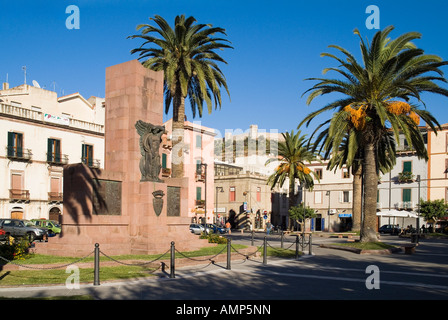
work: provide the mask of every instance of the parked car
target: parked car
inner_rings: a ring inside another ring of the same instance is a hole
[[[384,225],[379,228],[379,232],[382,233],[399,234],[400,232],[400,227],[399,229],[398,225],[393,225],[387,224],[389,225]]]
[[[48,237],[46,228],[41,228],[35,225],[29,220],[15,219],[2,219],[0,223],[0,228],[4,230],[6,234],[4,235],[8,236],[10,235],[14,237],[27,237],[31,242],[35,240],[47,240]]]
[[[190,231],[195,234],[201,234],[205,230],[203,226],[199,224],[190,224]]]
[[[226,228],[217,226],[216,224],[206,224],[206,227],[211,231],[214,233],[218,233],[223,234],[226,232]]]
[[[60,224],[56,221],[52,220],[40,219],[31,219],[30,221],[37,226],[41,228],[47,228],[48,230],[48,234],[49,236],[53,236],[57,234],[61,233],[61,228]]]

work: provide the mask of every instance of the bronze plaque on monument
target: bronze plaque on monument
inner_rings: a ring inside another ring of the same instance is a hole
[[[180,187],[177,187],[167,186],[167,216],[180,216],[180,191],[181,191]]]
[[[93,214],[100,215],[121,215],[121,210],[122,188],[121,181],[116,181],[100,179],[94,179],[92,186],[93,187],[92,198]]]

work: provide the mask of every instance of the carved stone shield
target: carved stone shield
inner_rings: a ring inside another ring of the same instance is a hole
[[[161,214],[163,206],[163,198],[164,194],[162,190],[157,190],[153,192],[154,199],[153,197],[153,207],[156,215],[158,216]]]

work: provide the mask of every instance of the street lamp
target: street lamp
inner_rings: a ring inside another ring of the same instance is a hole
[[[421,180],[420,175],[419,176],[418,174],[416,179],[418,183],[418,202],[417,219],[416,223],[417,229],[417,234],[416,243],[420,242],[419,241],[420,233],[420,220],[419,222],[420,214],[420,184]]]
[[[328,213],[327,211],[328,219],[328,231],[331,232],[330,214],[330,199],[331,191],[329,190],[325,192],[328,197]]]
[[[223,193],[224,191],[223,187],[216,187],[216,203],[215,218],[215,223],[217,222],[217,218],[218,204],[218,192]]]

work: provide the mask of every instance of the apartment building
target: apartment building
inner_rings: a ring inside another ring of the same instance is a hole
[[[57,220],[62,213],[62,191],[63,182],[62,170],[64,164],[84,162],[88,166],[102,168],[104,163],[104,99],[95,97],[87,99],[76,93],[58,98],[56,93],[39,87],[25,84],[11,88],[4,82],[0,95],[0,218],[21,218],[25,219],[42,218],[48,218]]]
[[[448,123],[441,125],[442,129],[436,133],[428,127],[428,146],[427,148],[429,156],[428,167],[428,172],[427,176],[428,180],[427,184],[428,190],[428,200],[444,199],[448,203]]]
[[[189,178],[188,193],[188,214],[192,222],[206,223],[214,223],[214,155],[213,153],[215,130],[201,125],[200,122],[193,122],[185,121],[184,126],[184,176]],[[164,123],[167,134],[167,141],[163,142],[162,147],[162,178],[171,176],[171,146],[172,118]]]

